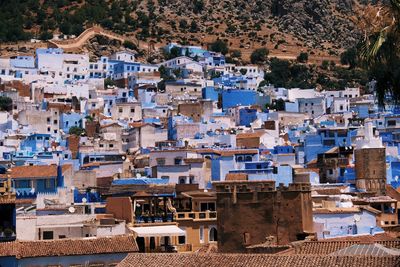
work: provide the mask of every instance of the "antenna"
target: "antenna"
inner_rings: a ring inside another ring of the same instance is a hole
[[[69,207],[68,211],[71,213],[75,213],[75,208],[71,206],[72,207]]]

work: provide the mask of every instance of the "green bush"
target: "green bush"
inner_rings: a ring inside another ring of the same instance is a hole
[[[269,52],[270,51],[266,48],[261,48],[254,50],[251,55],[250,58],[252,64],[261,64],[266,63]]]

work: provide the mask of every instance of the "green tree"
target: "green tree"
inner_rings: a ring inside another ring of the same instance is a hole
[[[126,40],[123,42],[123,46],[126,48],[133,50],[137,50],[137,47],[132,41]]]
[[[184,31],[188,28],[188,24],[186,20],[185,19],[181,19],[179,22],[179,26],[182,31]]]
[[[0,111],[11,111],[12,109],[12,103],[13,103],[11,98],[3,96],[0,96]]]
[[[85,129],[81,128],[82,127],[73,126],[71,128],[70,126],[69,133],[69,134],[73,135],[82,136],[80,135],[85,135],[86,133]]]
[[[41,32],[39,38],[41,40],[48,40],[53,38],[53,33],[49,31],[43,31],[45,32]]]
[[[266,48],[260,48],[255,50],[254,50],[251,55],[250,58],[252,64],[263,64],[267,61],[268,53],[269,55],[269,50]]]
[[[340,58],[341,64],[345,65],[349,65],[349,68],[352,69],[356,67],[358,59],[357,51],[355,47],[352,47],[342,53]]]
[[[107,78],[105,79],[104,80],[104,88],[108,89],[106,88],[108,88],[116,85],[114,81],[115,80],[109,79],[111,78]]]
[[[321,68],[325,70],[328,70],[329,66],[329,61],[327,60],[323,60],[321,64]]]
[[[200,13],[202,12],[204,8],[204,4],[203,0],[194,0],[193,7],[193,12],[196,13]]]
[[[199,28],[195,20],[192,20],[190,27],[190,30],[189,31],[193,33],[197,32],[199,29]]]
[[[302,52],[298,55],[297,60],[298,62],[302,63],[306,63],[308,60],[308,53],[306,52]]]
[[[239,50],[232,50],[230,54],[231,54],[231,57],[239,59],[241,59],[242,55],[241,51]]]
[[[229,49],[228,46],[227,42],[224,41],[220,39],[217,39],[215,42],[211,43],[210,50],[216,52],[218,52],[224,55],[227,54]]]
[[[380,25],[380,27],[373,27],[370,29],[366,29],[368,37],[361,41],[359,55],[369,73],[369,77],[376,80],[376,84],[375,88],[380,106],[384,106],[386,101],[385,97],[388,92],[391,96],[390,100],[395,104],[398,104],[400,97],[400,14],[400,0],[392,0],[383,2],[379,8],[379,16],[373,14],[373,18],[365,18],[372,25]]]

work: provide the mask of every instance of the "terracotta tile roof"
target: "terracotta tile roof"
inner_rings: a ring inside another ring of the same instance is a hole
[[[386,195],[387,195],[394,199],[398,201],[400,201],[400,192],[395,189],[390,185],[386,184]],[[400,190],[400,188],[398,189],[399,190]]]
[[[139,128],[144,126],[145,125],[147,124],[143,122],[131,122],[133,123],[129,123],[129,127],[132,128]]]
[[[359,239],[352,239],[346,238],[335,240],[330,239],[326,241],[308,241],[294,246],[295,254],[308,255],[326,255],[356,244],[374,243],[374,242],[382,245],[389,248],[400,248],[400,240],[375,241],[373,236],[368,235],[363,237],[356,237]]]
[[[398,248],[400,248],[400,239],[396,238],[389,234],[385,232],[385,233],[376,234],[372,236],[370,235],[364,235],[352,236],[337,238],[331,238],[328,240],[333,241],[357,241],[363,243],[372,243],[376,242],[384,244],[386,246]],[[386,243],[389,244],[393,244],[391,245],[386,245]]]
[[[65,239],[41,241],[20,241],[0,243],[0,256],[14,256],[19,259],[24,258],[44,257],[51,256],[89,255],[96,254],[121,253],[126,253],[137,252],[138,250],[135,238],[131,235],[122,235],[120,236],[106,237],[86,239]]]
[[[123,127],[116,122],[114,122],[109,124],[103,125],[101,125],[100,128],[105,129],[103,128],[113,127],[111,126]]]
[[[248,180],[248,174],[244,173],[227,173],[225,177],[225,180],[228,181],[244,180]]]
[[[207,267],[211,266],[220,267],[231,266],[272,267],[304,267],[308,266],[317,267],[335,266],[358,267],[392,267],[399,266],[400,262],[400,257],[381,257],[359,256],[326,256],[322,257],[318,256],[303,255],[287,256],[275,256],[263,254],[224,254],[212,253],[208,254],[192,253],[190,254],[129,254],[121,263],[116,266],[121,267],[138,267],[142,266],[151,267],[168,266],[181,267],[202,266]]]
[[[35,166],[18,166],[11,168],[11,170],[10,177],[14,179],[23,178],[29,178],[38,177],[43,178],[56,177],[57,175],[57,165],[37,165]],[[62,167],[62,171],[63,173],[67,170],[73,166],[69,164],[67,165],[63,165]],[[0,178],[6,178],[7,176],[5,173],[4,175],[0,175]]]
[[[246,133],[239,133],[236,135],[236,139],[252,138],[256,138],[256,137],[258,138],[265,134],[267,132],[250,132]]]
[[[380,244],[356,244],[349,247],[342,249],[331,254],[329,255],[349,256],[353,256],[357,255],[361,256],[365,255],[376,256],[400,256],[400,249],[388,248]]]

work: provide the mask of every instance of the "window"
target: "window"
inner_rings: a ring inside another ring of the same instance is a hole
[[[179,184],[185,184],[186,182],[186,176],[179,176]]]
[[[250,233],[246,232],[244,233],[243,234],[243,241],[244,245],[249,245],[250,243]]]
[[[209,240],[210,242],[214,242],[218,241],[217,231],[215,227],[211,227],[209,233]]]
[[[178,236],[178,244],[185,244],[186,242],[186,236]]]
[[[122,113],[123,111],[123,109],[121,108],[119,108],[119,113]]]
[[[162,166],[166,165],[165,164],[165,158],[158,158],[156,159],[157,165]]]
[[[200,226],[199,229],[199,237],[200,243],[204,243],[204,226]]]
[[[43,231],[43,240],[52,240],[54,238],[53,235],[53,231]]]
[[[46,189],[50,189],[52,186],[51,179],[46,179],[45,182],[45,187]]]
[[[113,144],[109,144],[109,148],[113,148],[115,146]]]
[[[130,110],[131,113],[134,113],[135,111],[134,107],[133,109],[132,107]]]
[[[63,239],[67,237],[64,235],[59,235],[58,237],[59,239]]]
[[[204,212],[205,211],[216,211],[215,204],[215,202],[202,202],[204,203],[200,203],[200,211]]]
[[[396,126],[396,121],[394,120],[388,120],[388,121],[387,125],[390,126]]]
[[[155,237],[150,237],[150,250],[154,250],[155,248]]]
[[[176,165],[180,165],[182,162],[182,158],[180,157],[178,157],[174,159],[174,164]]]

